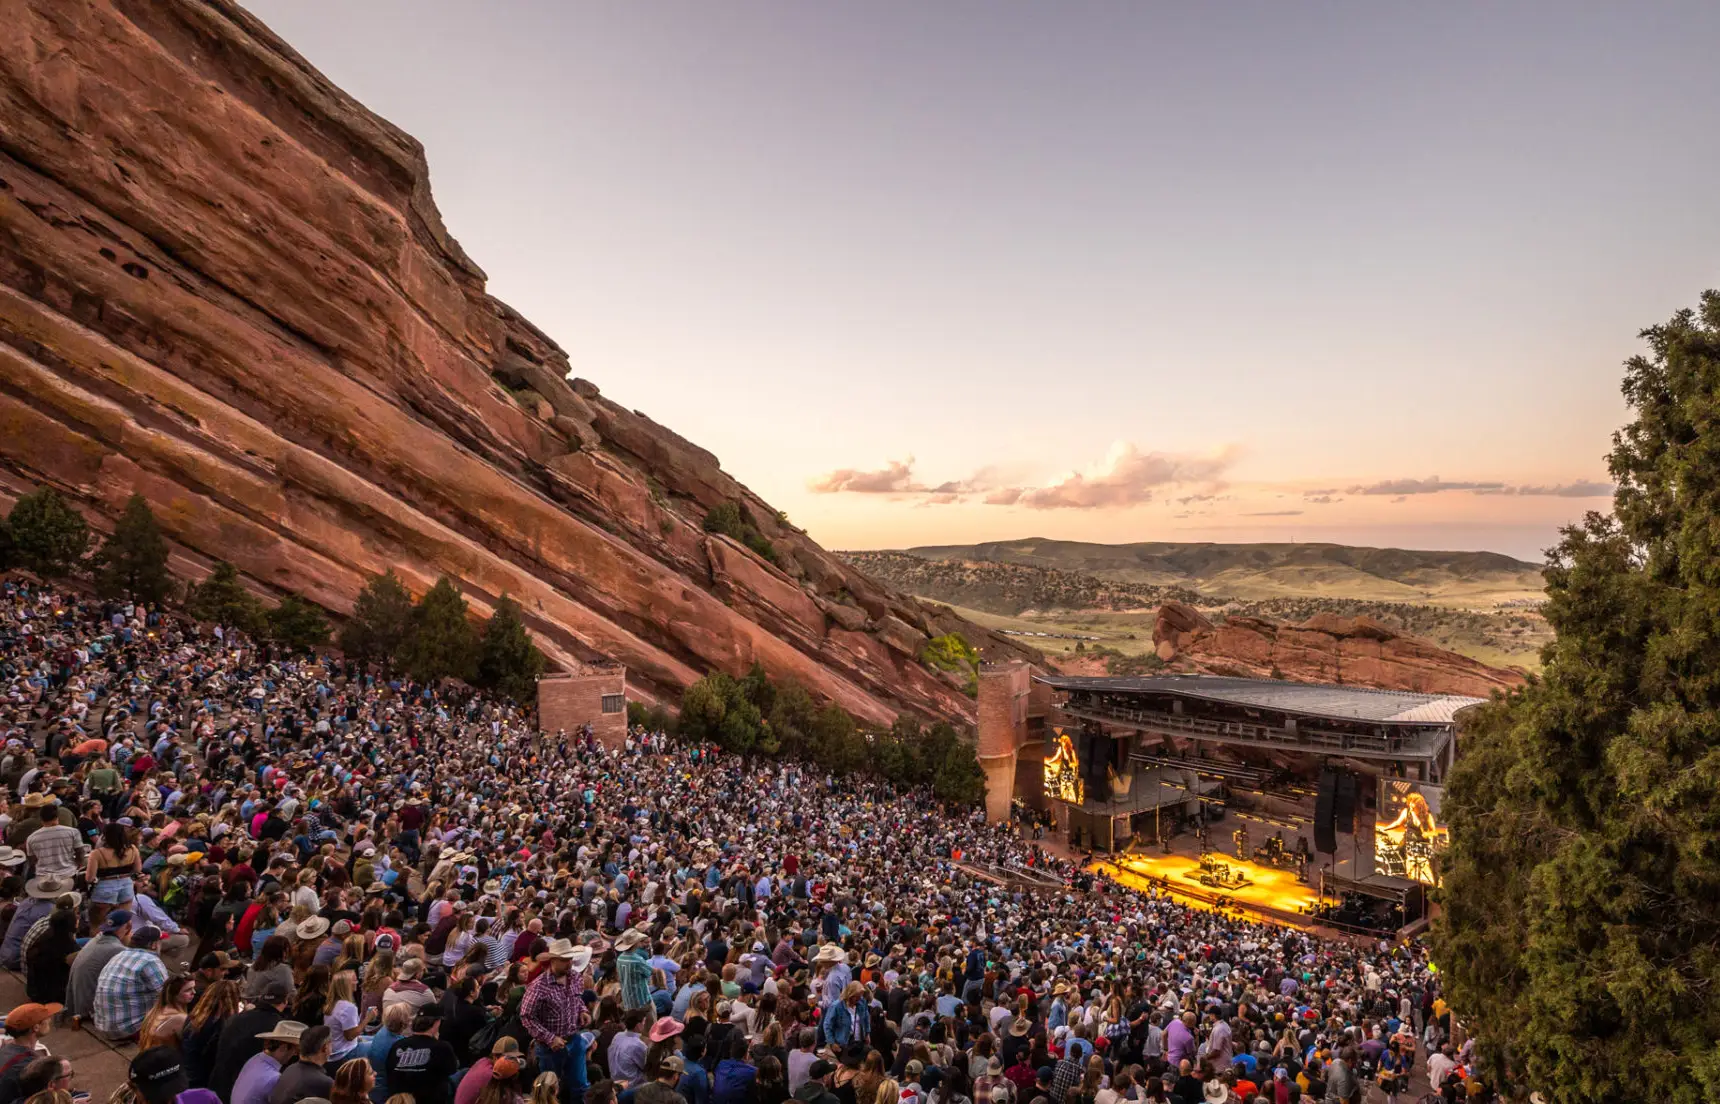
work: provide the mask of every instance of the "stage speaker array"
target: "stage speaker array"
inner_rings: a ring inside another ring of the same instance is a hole
[[[1112,740],[1102,732],[1084,734],[1081,744],[1081,771],[1087,800],[1091,802],[1107,802],[1110,798],[1110,785],[1107,769],[1110,765],[1112,749]]]
[[[1338,776],[1333,808],[1334,832],[1354,832],[1357,792],[1357,776],[1349,771],[1342,771]]]
[[[1332,855],[1336,850],[1335,825],[1335,810],[1338,786],[1338,774],[1333,768],[1326,768],[1321,771],[1318,785],[1313,828],[1313,838],[1316,851]],[[1352,783],[1352,806],[1353,802],[1353,787]]]

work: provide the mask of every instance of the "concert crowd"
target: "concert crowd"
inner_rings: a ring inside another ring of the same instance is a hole
[[[1129,890],[1049,856],[1021,830],[861,776],[837,777],[803,764],[744,758],[635,728],[623,749],[604,750],[585,733],[539,734],[530,713],[468,691],[417,687],[328,657],[286,656],[210,625],[15,578],[0,584],[0,808],[0,966],[21,974],[28,1000],[6,1013],[0,1049],[0,1104],[70,1104],[82,1088],[76,1063],[55,1056],[57,1034],[80,1030],[139,1048],[112,1104],[786,1104],[1234,1104],[1393,1100],[1431,1089],[1448,1099],[1488,1099],[1419,945],[1324,938]],[[957,866],[1033,867],[1062,879],[1063,891],[1010,889]]]

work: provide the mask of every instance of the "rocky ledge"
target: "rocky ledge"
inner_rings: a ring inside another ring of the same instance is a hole
[[[971,721],[974,707],[955,679],[925,669],[918,654],[928,636],[960,630],[991,659],[1025,653],[1019,645],[882,587],[827,553],[724,471],[713,455],[569,375],[569,357],[549,338],[485,292],[485,275],[441,225],[420,145],[343,93],[239,5],[228,0],[6,0],[0,20],[0,499],[44,482],[77,496],[99,528],[135,489],[148,497],[187,566],[229,559],[263,592],[297,592],[343,614],[369,575],[391,566],[417,591],[445,572],[463,580],[479,615],[503,592],[516,596],[552,660],[619,659],[644,697],[664,699],[713,668],[738,674],[755,661],[874,723],[904,712]],[[740,524],[707,533],[704,521],[716,510]]]
[[[1319,614],[1297,625],[1253,616],[1234,616],[1216,623],[1188,605],[1170,602],[1159,609],[1153,634],[1158,656],[1174,669],[1247,677],[1279,677],[1293,681],[1484,697],[1496,690],[1507,691],[1525,683],[1523,672],[1491,666],[1400,632],[1369,618]]]

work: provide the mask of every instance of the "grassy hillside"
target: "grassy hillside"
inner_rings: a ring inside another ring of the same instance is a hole
[[[1217,618],[1244,614],[1297,622],[1321,612],[1368,617],[1490,664],[1538,669],[1540,650],[1552,634],[1532,605],[1541,595],[1539,567],[1492,553],[1428,552],[1321,545],[1102,545],[1032,540],[989,544],[841,554],[862,571],[907,592],[954,606],[966,617],[993,628],[1030,637],[1031,644],[1053,653],[1105,651],[1130,656],[1150,653],[1156,608],[1166,601],[1186,602]]]

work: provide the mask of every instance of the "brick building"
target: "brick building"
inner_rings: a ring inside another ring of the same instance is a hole
[[[594,734],[606,747],[619,748],[623,744],[627,729],[626,669],[621,663],[595,663],[582,665],[574,671],[545,674],[538,681],[538,703],[540,732],[551,737],[559,731],[575,734],[582,726],[590,725]]]

